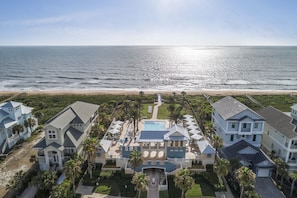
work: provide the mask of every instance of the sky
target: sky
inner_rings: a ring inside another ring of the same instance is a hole
[[[13,45],[204,45],[297,45],[297,0],[292,0],[1,0],[0,5],[0,46]]]

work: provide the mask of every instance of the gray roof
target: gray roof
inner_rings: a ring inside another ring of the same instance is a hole
[[[257,167],[274,167],[274,165],[272,161],[267,157],[264,154],[261,150],[249,143],[243,140],[240,141],[230,146],[222,148],[221,151],[222,155],[229,160],[232,159],[237,159],[241,161],[251,162]]]
[[[2,107],[8,108],[13,107],[14,108],[18,106],[22,105],[22,103],[14,102],[15,101],[10,101],[8,102],[7,102],[3,104],[0,105]]]
[[[169,132],[167,131],[141,131],[139,139],[136,141],[143,142],[163,142],[164,138],[164,135]]]
[[[262,109],[258,111],[259,114],[266,119],[266,122],[271,126],[290,139],[297,136],[296,125],[292,123],[292,118],[288,116],[280,111],[271,106],[269,106],[267,107]]]
[[[4,117],[8,115],[9,115],[9,114],[1,109],[0,110],[0,117]]]
[[[21,106],[21,110],[22,114],[28,114],[32,112],[33,108],[22,105]]]
[[[72,147],[76,148],[75,144],[74,144],[66,133],[65,133],[63,146],[66,147],[70,148],[68,147],[72,148],[74,148]]]
[[[46,123],[53,126],[57,128],[63,128],[73,121],[75,121],[75,123],[87,123],[94,113],[98,110],[99,106],[94,104],[78,101],[70,105],[60,112],[50,120]]]
[[[237,100],[230,96],[227,96],[222,99],[212,104],[213,108],[221,115],[224,120],[227,120],[240,113],[246,110],[249,110],[256,114],[258,114],[252,110]]]
[[[76,114],[83,122],[83,123],[87,123],[91,116],[98,110],[99,106],[100,105],[97,105],[89,103],[78,101],[69,106],[71,107]]]
[[[66,129],[66,133],[68,130],[76,140],[76,141],[84,134],[82,132],[78,130],[73,127],[69,127],[67,131]]]
[[[167,140],[168,140],[172,139],[173,135],[173,134],[177,133],[181,135],[174,135],[178,137],[179,136],[185,137],[188,140],[190,140],[190,137],[187,130],[184,128],[178,125],[175,124],[167,130],[169,131],[168,133],[164,135],[164,139]]]
[[[203,140],[201,141],[197,141],[197,144],[201,153],[204,154],[214,154],[216,153],[215,149],[211,146],[207,140]]]
[[[42,148],[40,149],[46,148],[46,141],[44,136],[42,139],[33,146],[33,148]]]
[[[65,111],[58,115],[59,116],[54,117],[54,119],[50,120],[50,122],[48,124],[59,129],[62,129],[71,123],[72,121],[76,116],[72,110],[69,109]]]
[[[14,120],[9,117],[6,118],[0,122],[0,128],[9,128],[15,124],[17,124],[17,121]]]

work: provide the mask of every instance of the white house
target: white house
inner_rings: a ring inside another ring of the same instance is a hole
[[[257,113],[235,99],[229,96],[228,96],[212,104],[213,110],[212,115],[212,119],[215,130],[217,135],[222,138],[224,142],[224,146],[229,146],[239,141],[244,140],[254,146],[260,148],[261,144],[262,137],[264,125],[265,120]]]
[[[76,152],[79,156],[82,152],[82,143],[85,139],[89,133],[92,125],[96,119],[98,115],[98,105],[77,101],[63,110],[47,122],[46,126],[44,128],[45,133],[45,137],[40,140],[33,148],[37,149],[38,151],[37,155],[41,171],[42,170],[48,170],[52,167],[54,168],[56,167],[61,170],[64,163],[66,161]]]
[[[266,121],[264,129],[262,145],[264,150],[269,152],[273,151],[289,165],[289,170],[293,171],[293,170],[297,171],[297,112],[297,104],[291,107],[291,117],[280,111],[271,106],[265,108],[258,111],[261,116],[265,118]]]
[[[212,117],[213,124],[217,135],[223,139],[224,146],[220,152],[223,157],[229,160],[236,159],[240,161],[243,165],[248,167],[255,172],[257,177],[270,177],[274,166],[273,162],[264,154],[260,148],[261,144],[264,126],[265,121],[263,117],[257,113],[235,99],[228,96],[212,104],[213,108]]]
[[[32,114],[32,110],[33,108],[25,106],[21,103],[16,102],[12,101],[11,101],[0,104],[0,153],[4,153],[7,148],[11,148],[21,139],[26,139],[31,136],[32,130],[33,132],[38,125],[37,120],[37,119],[34,118]],[[32,128],[24,126],[24,121],[30,119],[28,118],[34,119],[36,123]],[[22,125],[23,127],[23,131],[19,133],[14,132],[13,128],[17,125]]]

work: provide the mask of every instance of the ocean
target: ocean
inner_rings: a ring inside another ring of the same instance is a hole
[[[11,46],[9,47],[0,47],[0,91],[73,91],[85,90],[96,91],[106,90],[153,91],[191,91],[233,89],[264,90],[297,90],[297,47],[215,47],[149,46],[60,46],[24,46],[20,47]]]

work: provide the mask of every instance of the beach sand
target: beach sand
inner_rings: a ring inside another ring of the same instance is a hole
[[[7,92],[9,91],[0,92],[0,95],[13,95],[20,94],[24,93],[30,95],[66,95],[64,94],[73,95],[138,95],[141,90],[136,91],[132,90],[95,90],[97,91],[91,90],[64,90],[66,91],[60,90],[62,91],[23,91],[25,92],[19,91],[20,92],[15,91]],[[297,95],[297,90],[248,90],[226,89],[220,89],[218,90],[209,90],[185,91],[187,95],[201,95],[205,94],[213,96],[224,96],[247,95]],[[170,95],[174,92],[179,95],[181,94],[181,90],[177,91],[150,90],[149,91],[143,90],[144,94],[153,94],[160,93],[166,95]]]

